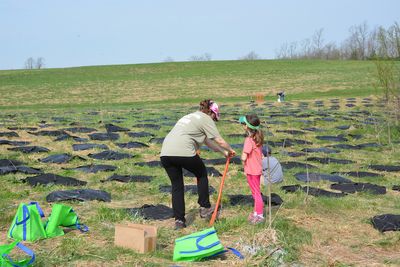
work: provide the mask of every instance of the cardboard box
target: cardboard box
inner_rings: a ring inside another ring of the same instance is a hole
[[[145,253],[155,251],[156,247],[157,227],[153,226],[137,224],[129,223],[124,225],[120,224],[115,225],[115,236],[114,243],[116,246],[120,246],[126,248],[132,249],[139,253]]]

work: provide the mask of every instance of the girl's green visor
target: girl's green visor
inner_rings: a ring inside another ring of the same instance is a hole
[[[239,118],[239,122],[243,124],[246,124],[248,128],[255,130],[258,130],[260,126],[254,126],[252,125],[247,121],[246,116],[242,116]]]

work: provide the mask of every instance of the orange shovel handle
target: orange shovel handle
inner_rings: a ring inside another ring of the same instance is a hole
[[[210,226],[212,226],[214,223],[216,219],[218,212],[219,205],[221,200],[222,192],[226,175],[228,170],[228,168],[230,161],[230,157],[227,157],[226,162],[226,163],[223,175],[221,181],[219,189],[219,192],[217,200],[214,211],[210,220],[209,225]]]

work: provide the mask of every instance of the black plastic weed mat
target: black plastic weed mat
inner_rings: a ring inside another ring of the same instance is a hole
[[[19,137],[18,133],[14,132],[0,132],[0,137]]]
[[[109,202],[111,201],[111,195],[107,192],[101,190],[85,189],[79,189],[77,190],[55,191],[46,196],[46,200],[49,202],[70,201],[70,200],[83,201],[91,201],[96,200],[100,201]]]
[[[226,158],[220,158],[216,159],[207,159],[203,160],[204,164],[207,165],[222,165],[226,164]],[[238,157],[233,157],[230,159],[230,163],[241,165],[241,159]]]
[[[96,149],[94,148],[108,150],[108,146],[104,144],[97,144],[87,143],[85,144],[73,144],[72,147],[74,151],[80,151],[85,150]]]
[[[88,135],[91,140],[96,140],[103,141],[110,140],[114,141],[119,139],[119,137],[120,137],[118,133],[106,132],[108,133],[96,133],[90,134]]]
[[[25,166],[19,165],[21,166],[1,166],[0,169],[0,175],[5,175],[11,173],[16,173],[18,172],[28,174],[41,174],[42,172],[40,169],[28,167],[29,166]]]
[[[316,139],[326,141],[340,142],[347,141],[349,140],[343,136],[339,135],[340,136],[316,136]]]
[[[75,168],[69,169],[72,170],[81,171],[87,173],[96,173],[102,171],[112,171],[116,170],[117,167],[111,165],[107,165],[101,164],[97,165],[91,164],[93,165],[80,166]]]
[[[287,193],[292,193],[301,190],[306,193],[308,192],[308,194],[317,197],[321,196],[326,197],[336,197],[334,198],[343,197],[347,195],[348,194],[342,193],[333,192],[318,188],[306,186],[303,187],[299,185],[289,185],[287,186],[282,186],[281,189]]]
[[[213,167],[206,167],[208,177],[209,176],[214,177],[219,177],[223,175],[218,171],[218,170]],[[182,169],[183,171],[183,176],[188,177],[195,177],[195,175],[187,170],[186,169]]]
[[[64,135],[67,133],[63,130],[41,130],[43,131],[33,132],[27,132],[30,134],[38,136],[51,136],[55,137],[63,135]]]
[[[369,167],[372,169],[379,171],[394,172],[399,172],[400,170],[400,166],[383,165],[370,165]]]
[[[121,153],[116,151],[108,150],[98,153],[94,154],[88,154],[89,157],[94,159],[103,160],[120,160],[134,157],[134,155],[129,154],[125,153]]]
[[[121,148],[131,149],[132,148],[139,148],[148,147],[150,146],[141,142],[131,141],[132,142],[122,143],[116,143],[117,146]]]
[[[197,185],[185,185],[184,188],[184,192],[192,194],[198,194]],[[171,193],[172,189],[171,185],[160,185],[159,187],[159,191],[163,193]],[[209,186],[209,194],[212,194],[216,192],[215,188],[211,186]]]
[[[87,133],[96,132],[97,130],[97,129],[86,127],[69,127],[71,128],[66,128],[63,130],[68,131],[74,133]]]
[[[134,165],[142,167],[146,166],[149,167],[162,167],[161,162],[159,161],[151,161],[147,162],[140,162],[134,163]]]
[[[382,175],[375,173],[361,171],[359,172],[355,171],[351,171],[349,172],[333,172],[332,174],[346,175],[359,178],[372,177],[379,177]]]
[[[149,182],[154,178],[153,176],[141,175],[121,175],[113,174],[113,175],[109,177],[105,180],[100,181],[102,182],[111,181],[116,181],[125,183],[132,182]]]
[[[62,154],[60,154],[52,155],[42,159],[40,159],[40,162],[47,163],[57,163],[59,164],[66,163],[75,158],[82,160],[87,160],[83,158],[78,156],[74,156],[64,153]]]
[[[368,183],[344,183],[340,184],[333,184],[331,185],[331,189],[333,189],[348,193],[363,192],[368,192],[372,194],[386,194],[386,187]]]
[[[149,137],[153,137],[154,135],[154,134],[147,132],[141,131],[143,132],[130,132],[126,133],[129,134],[127,135],[134,138]]]
[[[49,152],[50,150],[44,147],[36,146],[18,146],[20,147],[16,147],[8,148],[8,150],[13,151],[18,151],[24,153],[34,153]]]
[[[135,124],[137,125],[133,125],[133,127],[138,128],[148,128],[156,130],[158,130],[162,127],[160,125],[156,124]]]
[[[302,152],[313,153],[324,153],[328,154],[339,153],[340,151],[324,147],[320,147],[322,148],[305,148],[301,150]]]
[[[53,184],[57,185],[76,186],[82,186],[87,184],[87,182],[78,180],[74,178],[61,176],[55,174],[45,173],[46,174],[36,175],[38,176],[29,177],[23,180],[32,186],[43,185]]]
[[[388,214],[384,214],[382,215],[378,215],[371,218],[371,221],[375,229],[379,230],[380,232],[393,231],[399,231],[400,229],[400,215]]]
[[[354,161],[350,160],[342,159],[330,158],[326,157],[328,158],[313,157],[309,157],[308,159],[307,157],[307,161],[313,161],[318,162],[322,164],[332,164],[330,163],[337,164],[348,164],[355,163]]]
[[[281,165],[284,170],[286,169],[299,168],[306,169],[317,168],[317,167],[313,165],[300,162],[282,162]]]
[[[165,138],[163,137],[159,138],[152,138],[148,141],[151,143],[156,144],[162,144]]]
[[[361,148],[360,146],[347,144],[336,144],[334,145],[330,145],[330,147],[338,149],[356,150],[360,150]]]
[[[239,205],[252,205],[254,204],[254,200],[252,196],[253,195],[248,195],[238,194],[236,195],[228,195],[229,201],[230,201],[230,205],[234,206]],[[278,195],[274,193],[271,193],[271,205],[274,206],[280,206],[283,202],[282,198]],[[268,205],[268,197],[263,195],[262,196],[263,202]]]
[[[24,163],[20,161],[16,160],[8,159],[0,159],[0,167],[13,166],[17,166],[24,165]]]
[[[319,173],[309,173],[303,172],[301,173],[297,173],[294,175],[297,180],[305,182],[316,182],[321,180],[325,180],[333,182],[344,183],[349,183],[353,181],[338,175],[325,174]]]
[[[139,208],[130,208],[125,210],[131,215],[136,217],[137,216],[143,217],[144,219],[151,220],[166,220],[172,218],[173,218],[173,210],[170,208],[166,206],[161,204],[153,205],[146,204]]]
[[[130,129],[122,127],[112,124],[106,124],[105,127],[107,132],[123,132],[130,131]]]
[[[0,145],[4,145],[19,146],[25,146],[31,143],[27,141],[19,141],[3,140],[4,139],[0,140]]]
[[[63,141],[71,139],[77,142],[86,142],[89,140],[86,138],[82,138],[77,136],[73,136],[68,134],[63,134],[65,135],[62,135],[56,138],[54,141]]]
[[[301,135],[305,134],[305,132],[300,130],[278,130],[275,132],[280,132],[289,134],[294,135]]]

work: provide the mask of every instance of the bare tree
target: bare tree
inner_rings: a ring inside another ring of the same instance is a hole
[[[33,69],[35,64],[35,60],[31,57],[29,57],[25,62],[25,69]]]
[[[323,58],[329,60],[336,59],[340,59],[341,57],[341,53],[339,49],[337,48],[335,43],[334,42],[330,42],[325,45],[321,51],[321,58]]]
[[[36,63],[36,67],[37,69],[41,69],[44,68],[45,64],[44,58],[43,57],[39,57],[38,59],[37,57]]]
[[[388,49],[389,45],[386,30],[381,26],[377,29],[375,38],[378,45],[377,50],[377,56],[380,58],[384,58],[388,57]]]
[[[290,58],[294,59],[298,57],[297,50],[297,42],[291,42],[289,46],[289,52]]]
[[[211,54],[207,53],[202,54],[204,55],[198,55],[200,56],[194,55],[196,56],[191,56],[189,59],[189,61],[211,61],[212,57],[211,58]]]
[[[258,54],[257,54],[253,51],[250,52],[244,56],[238,59],[241,60],[259,60],[260,58]]]
[[[314,50],[313,53],[312,52],[314,58],[322,58],[323,42],[324,42],[323,37],[323,28],[316,30],[312,37],[313,49]]]
[[[301,43],[301,50],[300,55],[301,53],[300,57],[303,58],[308,58],[311,53],[311,40],[308,38],[304,39]]]
[[[367,44],[368,32],[368,26],[366,22],[363,22],[365,23],[359,25],[353,26],[350,29],[350,35],[349,40],[351,43],[352,52],[352,56],[356,59],[361,59],[363,60],[367,58],[366,53]]]
[[[275,52],[276,56],[276,58],[281,59],[287,59],[289,58],[288,53],[289,55],[288,50],[288,45],[287,43],[283,43],[278,51]]]
[[[389,51],[389,57],[394,58],[400,58],[400,27],[398,23],[396,21],[393,25],[388,28],[387,32],[387,36],[389,40],[390,46],[388,53]]]

